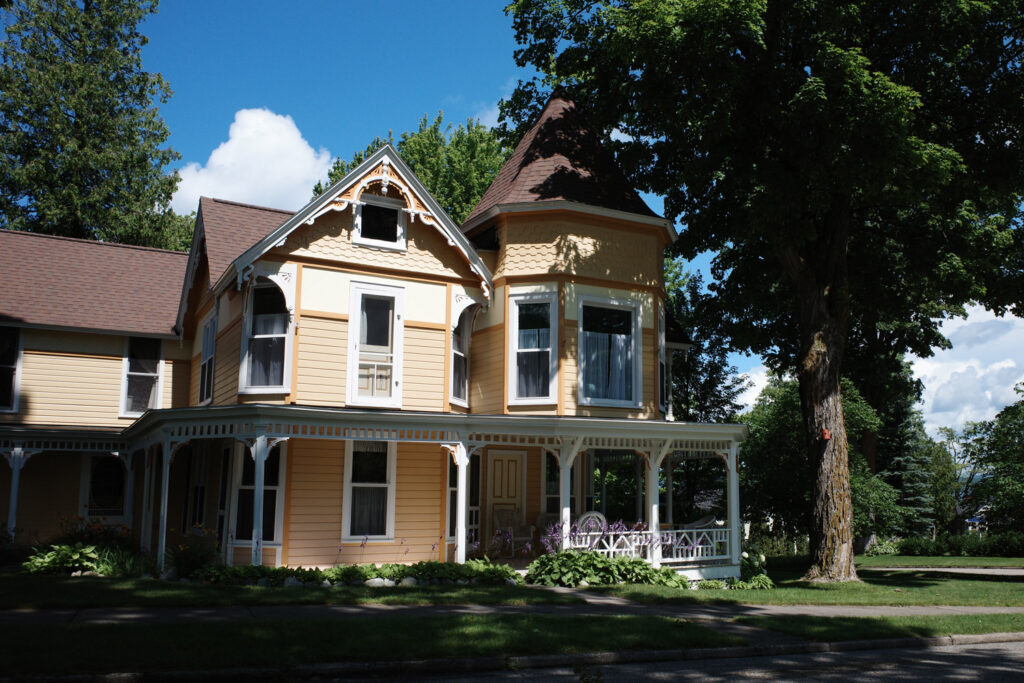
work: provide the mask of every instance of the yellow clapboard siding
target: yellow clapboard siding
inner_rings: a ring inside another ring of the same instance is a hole
[[[347,321],[306,316],[302,321],[302,328],[299,337],[298,384],[296,394],[298,403],[310,405],[344,405],[347,362]]]
[[[238,403],[238,377],[239,373],[241,334],[241,322],[236,320],[222,328],[217,337],[216,344],[214,366],[214,387],[213,404],[218,405]]]

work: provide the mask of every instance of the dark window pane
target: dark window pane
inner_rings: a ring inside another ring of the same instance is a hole
[[[457,491],[453,490],[449,492],[449,509],[448,532],[448,536],[455,536],[457,517]]]
[[[615,334],[630,335],[632,331],[632,311],[623,309],[583,306],[583,330],[590,332],[598,332],[608,334]]]
[[[274,532],[276,525],[276,502],[277,490],[265,490],[264,495],[263,524],[263,542],[275,542]]]
[[[9,409],[13,408],[14,396],[14,380],[15,372],[14,368],[10,368],[0,367],[0,409]]]
[[[157,377],[145,375],[129,375],[127,379],[127,412],[143,412],[152,406],[154,402],[157,382]]]
[[[161,340],[132,337],[129,343],[129,372],[156,374],[160,357]]]
[[[11,366],[15,365],[17,361],[18,342],[19,328],[7,327],[0,327],[0,365],[7,366]]]
[[[387,483],[387,444],[382,441],[379,445],[365,442],[358,442],[353,446],[351,482],[356,483]]]
[[[252,489],[240,489],[238,493],[237,503],[236,524],[236,540],[252,540],[253,520],[253,505],[254,495]]]
[[[465,400],[467,396],[467,360],[464,356],[454,355],[453,360],[453,396],[461,400]]]
[[[362,206],[361,238],[393,242],[398,241],[398,210],[369,204]]]
[[[386,509],[387,505],[387,487],[353,487],[351,492],[352,496],[352,516],[350,532],[352,536],[381,536],[387,533]]]
[[[517,354],[517,394],[518,398],[535,397],[548,397],[550,386],[550,351],[522,351]]]
[[[254,461],[249,453],[245,453],[242,458],[242,465],[241,486],[254,486],[255,480],[254,474],[255,470]]]
[[[476,507],[480,505],[480,466],[481,461],[479,455],[474,455],[470,457],[469,472],[469,505]]]
[[[448,486],[451,488],[455,488],[457,485],[457,467],[454,462],[453,458],[447,456],[448,466]]]
[[[362,303],[361,337],[360,342],[365,345],[390,348],[391,344],[392,314],[394,303],[393,298],[377,297],[364,295]]]
[[[250,343],[250,386],[278,386],[283,384],[283,371],[285,347],[285,339],[280,337],[253,339]]]
[[[279,314],[287,312],[284,296],[280,289],[275,285],[270,285],[266,286],[257,286],[253,293],[253,313],[254,317],[259,315],[270,314]]]
[[[550,303],[521,303],[517,305],[518,311],[518,327],[520,330],[537,329],[548,329],[550,326],[550,319],[549,315]]]
[[[118,516],[124,513],[123,505],[124,495],[124,469],[120,462],[115,457],[98,457],[92,459],[89,495],[89,516]]]
[[[264,477],[265,479],[265,486],[277,486],[279,480],[280,458],[280,446],[275,446],[268,455],[265,465]]]

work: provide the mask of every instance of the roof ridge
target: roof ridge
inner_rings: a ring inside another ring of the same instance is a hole
[[[296,211],[258,205],[215,197],[204,197],[206,196],[200,198],[205,198],[215,202],[260,210],[270,211],[292,215],[296,213]]]
[[[135,245],[82,238],[76,238],[65,236],[34,232],[23,230],[16,230],[0,228],[0,234],[7,234],[41,238],[93,245],[108,247],[116,247],[144,251],[173,254],[177,255],[188,256],[189,251],[180,251],[168,249]]]

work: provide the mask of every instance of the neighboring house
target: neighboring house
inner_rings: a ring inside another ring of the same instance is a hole
[[[9,491],[7,524],[19,541],[37,542],[55,534],[60,514],[125,523],[158,557],[191,526],[216,529],[226,562],[318,566],[342,563],[463,559],[500,527],[529,540],[525,527],[563,520],[563,545],[601,544],[606,552],[636,554],[679,566],[695,577],[735,575],[739,564],[737,446],[747,433],[742,425],[678,423],[670,420],[668,386],[673,343],[666,339],[663,251],[675,237],[671,224],[650,211],[581,122],[572,104],[555,96],[461,228],[455,226],[390,145],[381,149],[295,214],[204,197],[200,202],[192,251],[187,254],[0,230],[0,263],[8,277],[0,296],[0,448],[11,467],[0,471],[0,497]],[[703,457],[721,458],[727,471],[728,525],[694,529],[666,528],[657,493],[663,464]],[[568,523],[594,506],[594,466],[607,459],[635,459],[649,491],[641,514],[655,531],[568,537]]]

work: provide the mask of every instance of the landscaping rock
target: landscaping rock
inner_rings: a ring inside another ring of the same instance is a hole
[[[515,578],[510,577],[505,580],[506,585],[514,586],[518,586],[519,584],[516,580]]]
[[[256,582],[256,586],[261,587],[270,587],[272,584],[270,578],[266,577],[260,577]]]
[[[375,577],[364,581],[363,585],[367,587],[377,588],[378,587],[385,587],[385,580],[379,577]]]
[[[455,582],[459,585],[468,585],[468,580],[464,578],[460,578]]]
[[[79,571],[75,571],[70,574],[71,577],[81,577],[82,575],[82,570],[77,570]]]
[[[85,571],[81,573],[81,576],[86,577],[96,577],[101,575],[99,573],[95,571],[89,570],[90,571]]]
[[[398,585],[406,587],[418,585],[418,580],[414,577],[410,576],[406,576],[400,581]]]
[[[394,580],[385,578],[387,579],[383,579],[383,585],[386,587],[394,587],[396,584]]]
[[[328,580],[324,579],[320,585],[322,587],[328,588],[332,587],[333,584]]]
[[[283,585],[287,588],[290,587],[299,587],[303,586],[303,582],[293,576],[290,576],[285,578]]]
[[[160,579],[167,581],[175,581],[178,577],[176,569],[172,567],[166,570],[161,574]]]
[[[579,588],[587,588],[591,585],[585,580],[581,580],[578,585]]]

